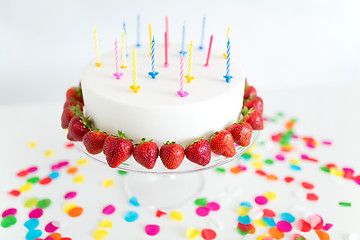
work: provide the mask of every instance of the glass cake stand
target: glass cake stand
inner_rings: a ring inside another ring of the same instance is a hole
[[[251,142],[248,147],[235,146],[236,150],[235,156],[231,158],[227,158],[213,153],[209,164],[204,167],[191,162],[185,157],[181,165],[176,170],[169,170],[162,165],[160,158],[157,161],[154,168],[149,170],[139,164],[131,157],[116,168],[130,173],[125,176],[124,184],[125,192],[131,197],[136,196],[141,204],[158,209],[172,209],[185,203],[199,195],[205,187],[205,180],[202,171],[218,167],[240,157],[244,153],[251,147],[259,135],[260,131],[253,131]],[[77,147],[93,159],[99,162],[107,165],[106,156],[102,153],[95,155],[89,154],[84,146],[81,142],[75,142]]]

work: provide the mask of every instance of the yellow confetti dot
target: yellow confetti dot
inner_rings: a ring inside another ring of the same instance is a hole
[[[66,214],[67,213],[72,209],[78,206],[76,205],[78,204],[76,204],[72,202],[68,202],[63,206],[63,210]]]
[[[277,194],[274,192],[266,192],[264,195],[269,201],[277,199]]]
[[[95,240],[101,240],[105,238],[108,234],[108,232],[106,230],[102,229],[97,229],[97,230],[93,232],[93,236]]]
[[[78,165],[86,165],[88,162],[88,160],[86,159],[79,159],[77,162]]]
[[[74,177],[73,182],[76,183],[80,183],[84,182],[85,178],[83,175],[78,175]]]
[[[189,227],[186,231],[186,237],[189,239],[195,239],[199,236],[201,232],[197,229],[196,229]]]
[[[33,186],[33,184],[29,182],[25,184],[20,187],[19,190],[21,192],[26,192],[31,190]]]
[[[252,157],[254,160],[260,160],[262,157],[262,155],[258,154],[253,154]]]
[[[32,148],[36,147],[37,143],[36,145],[36,142],[33,141],[29,142],[28,142],[27,146],[28,144],[28,147]]]
[[[263,165],[263,163],[261,162],[253,162],[252,165],[255,169],[262,169]]]
[[[263,238],[270,236],[268,234],[264,234],[259,236],[255,239],[258,240],[263,240]]]
[[[341,170],[335,167],[331,167],[330,170],[330,174],[334,176],[341,177],[345,176],[344,175],[344,171]]]
[[[47,150],[46,152],[45,150],[44,156],[48,157],[52,156],[55,152],[54,150]]]
[[[283,151],[291,151],[293,149],[292,145],[283,145],[282,148]]]
[[[246,152],[246,153],[251,154],[251,153],[256,147],[254,143]]]
[[[114,181],[111,179],[106,179],[102,181],[102,186],[107,188],[113,186],[114,185]]]
[[[290,159],[290,163],[297,165],[300,165],[301,163],[301,161],[296,159]]]
[[[24,203],[24,207],[27,208],[31,208],[35,206],[36,206],[37,202],[38,204],[38,199],[36,198],[28,198]]]
[[[108,228],[112,228],[112,223],[111,221],[107,219],[103,219],[99,224],[98,227]]]
[[[239,216],[244,216],[248,215],[248,211],[249,213],[250,208],[245,206],[240,206],[239,208],[238,206],[237,212]]]
[[[178,221],[182,221],[184,217],[183,213],[180,212],[180,211],[174,210],[176,211],[171,212],[169,216],[171,219]]]
[[[265,222],[261,219],[257,219],[259,220],[253,220],[253,222],[256,226],[261,227],[267,227],[268,226],[266,222]]]

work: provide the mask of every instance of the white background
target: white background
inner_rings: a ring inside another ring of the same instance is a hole
[[[199,45],[202,19],[203,15],[207,15],[205,45],[207,45],[210,34],[214,33],[214,46],[219,49],[225,48],[226,26],[231,25],[232,55],[242,63],[252,84],[259,87],[297,86],[334,85],[343,84],[350,85],[359,84],[360,68],[360,2],[356,0],[314,0],[293,1],[283,0],[267,1],[263,0],[247,1],[224,0],[220,1],[192,1],[188,0],[178,1],[102,1],[86,0],[76,1],[64,0],[60,1],[48,0],[8,1],[0,0],[0,104],[9,103],[56,101],[64,99],[65,90],[79,81],[82,69],[94,56],[93,32],[97,26],[100,52],[112,50],[114,39],[120,37],[123,21],[126,21],[129,44],[134,44],[136,39],[136,15],[141,14],[141,38],[143,43],[148,44],[148,23],[152,23],[154,35],[162,41],[165,27],[164,18],[168,14],[170,25],[170,42],[180,42],[182,24],[186,19],[187,25],[186,41],[194,40],[195,45]]]

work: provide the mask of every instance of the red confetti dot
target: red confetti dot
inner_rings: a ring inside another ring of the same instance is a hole
[[[166,215],[166,213],[162,211],[158,210],[157,209],[156,216],[157,217],[161,217],[162,215]]]
[[[311,201],[316,201],[320,198],[314,193],[308,193],[307,195],[307,199]]]
[[[297,223],[297,225],[296,225],[298,230],[304,232],[308,232],[312,229],[310,225],[311,224],[307,222],[303,219],[299,219]]]
[[[309,158],[305,160],[310,161],[318,163],[319,161],[317,159],[313,158]]]
[[[272,210],[268,209],[263,209],[264,217],[271,218],[275,217],[275,214]]]
[[[238,223],[238,227],[241,231],[246,232],[251,231],[253,229],[253,225],[251,224],[243,224],[239,222]]]
[[[201,233],[202,237],[206,240],[210,240],[215,239],[217,235],[216,232],[211,229],[208,229],[204,228]]]
[[[272,140],[275,142],[280,142],[282,134],[280,133],[272,136]]]
[[[49,177],[47,177],[42,179],[38,182],[42,185],[47,185],[48,184],[53,180]]]
[[[20,195],[20,191],[16,190],[11,190],[13,191],[8,192],[9,194],[16,197]]]
[[[71,142],[67,143],[65,146],[66,148],[70,148],[74,147],[74,144]]]
[[[19,177],[22,177],[27,176],[29,172],[27,171],[29,170],[23,170],[17,173],[18,178]]]
[[[303,181],[301,184],[303,187],[303,188],[308,189],[313,189],[314,187],[314,185],[308,182]]]
[[[331,164],[327,164],[326,167],[329,169],[333,167],[337,168],[338,167],[334,164],[330,163]]]
[[[290,183],[294,180],[294,177],[286,177],[284,178],[285,182]]]
[[[359,186],[360,184],[360,175],[359,175],[355,177],[354,176],[354,180]]]
[[[72,240],[72,239],[68,237],[65,237],[61,238],[61,240]]]
[[[257,170],[256,173],[257,174],[261,176],[266,176],[267,175],[264,171],[260,170]]]

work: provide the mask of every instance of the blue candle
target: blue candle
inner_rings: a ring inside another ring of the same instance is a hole
[[[123,23],[123,31],[127,37],[126,32],[126,25],[124,20]],[[125,49],[126,53],[126,58],[128,56],[127,49]],[[127,40],[125,37],[125,44],[127,47]]]
[[[204,35],[205,27],[206,16],[204,15],[202,23],[202,27],[201,38],[199,49],[202,50],[203,48]]]
[[[184,21],[182,32],[182,44],[180,54],[181,54],[185,55],[186,53],[185,49],[184,51],[185,37],[185,23]]]
[[[158,74],[158,72],[156,72],[155,67],[155,39],[154,36],[152,40],[151,51],[151,72],[148,73],[154,80],[155,78]]]
[[[138,13],[137,18],[137,42],[136,46],[139,47],[141,46],[140,41],[140,16]]]
[[[228,38],[227,47],[227,55],[226,70],[226,75],[224,77],[227,83],[229,83],[231,78],[234,78],[230,75],[229,70],[230,72],[230,52],[231,54],[230,47],[230,38]]]

